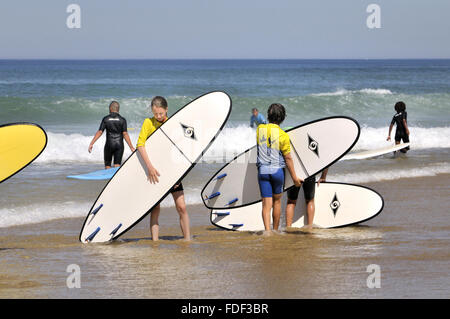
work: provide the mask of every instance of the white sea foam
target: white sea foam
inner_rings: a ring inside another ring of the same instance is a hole
[[[87,216],[92,203],[86,202],[70,202],[54,203],[39,203],[21,206],[16,206],[9,208],[0,208],[0,228],[22,225],[40,223],[53,220],[65,218],[78,218]],[[201,203],[200,190],[195,188],[191,189],[185,191],[185,201],[187,205],[199,204]],[[161,207],[175,207],[172,196],[168,195],[161,203]]]
[[[413,167],[415,168],[401,169],[380,170],[366,171],[358,173],[334,174],[331,170],[327,177],[327,180],[332,181],[336,181],[350,183],[362,183],[384,181],[395,180],[405,178],[410,178],[431,176],[435,176],[439,174],[450,174],[450,163],[436,163],[422,168]]]
[[[95,143],[92,153],[88,153],[88,147],[92,137],[79,134],[66,134],[47,132],[48,136],[48,144],[45,150],[36,161],[40,163],[65,162],[72,162],[103,163],[103,147],[105,140],[105,134]],[[210,147],[205,153],[201,161],[207,162],[212,161],[218,162],[222,161],[226,162],[254,145],[256,137],[255,130],[245,125],[235,127],[225,127]],[[410,140],[412,149],[419,150],[433,148],[450,148],[450,127],[436,127],[432,128],[410,127]],[[392,142],[387,142],[388,128],[386,127],[380,128],[362,127],[360,138],[352,151],[357,151],[375,149],[385,146],[392,145],[395,134],[395,127],[391,135]],[[130,130],[129,135],[135,146],[139,132]],[[131,152],[125,142],[124,160],[131,154]]]
[[[312,94],[310,95],[315,96],[339,96],[353,94],[357,93],[370,94],[385,95],[389,95],[393,93],[390,90],[386,89],[378,89],[366,88],[359,90],[348,90],[340,88],[333,92],[328,92]]]
[[[36,162],[41,163],[64,162],[82,162],[103,163],[103,149],[105,142],[105,133],[95,142],[92,153],[88,153],[88,148],[93,136],[87,136],[80,134],[68,134],[47,132],[48,142],[45,151],[37,158]],[[130,138],[135,146],[139,132],[133,131],[134,132],[129,132]],[[124,159],[128,157],[132,153],[125,142]]]
[[[436,127],[432,128],[410,127],[410,138],[411,148],[415,150],[420,150],[434,148],[450,148],[450,127]],[[391,133],[391,142],[386,141],[388,134],[388,127],[378,128],[362,127],[360,137],[352,151],[368,150],[375,149],[386,146],[393,145],[395,136],[395,127]]]
[[[0,209],[0,228],[21,225],[39,223],[46,221],[64,218],[72,218],[86,216],[91,204],[90,203],[70,202],[64,202],[62,203],[51,203],[45,204],[39,203],[23,206],[16,206],[12,208],[4,208]]]

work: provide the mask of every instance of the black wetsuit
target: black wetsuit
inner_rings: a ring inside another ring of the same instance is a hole
[[[105,166],[111,166],[113,156],[114,158],[114,164],[119,165],[121,164],[124,150],[123,136],[123,132],[127,132],[127,124],[126,119],[121,116],[118,113],[112,112],[103,118],[101,124],[99,128],[102,132],[106,129],[106,141],[104,149],[104,158]]]
[[[396,124],[396,128],[395,139],[396,142],[400,142],[402,139],[404,143],[408,143],[409,141],[409,137],[406,131],[406,128],[403,122],[404,119],[406,123],[407,121],[407,113],[406,111],[402,111],[395,114],[392,119],[391,124],[392,125]],[[401,150],[409,150],[409,146]]]

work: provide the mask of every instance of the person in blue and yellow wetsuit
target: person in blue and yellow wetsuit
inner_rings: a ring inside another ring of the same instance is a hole
[[[168,104],[165,98],[160,96],[155,96],[151,102],[151,110],[154,116],[150,118],[145,119],[141,129],[136,147],[142,158],[147,168],[147,174],[149,182],[155,184],[159,182],[160,173],[153,165],[150,160],[151,154],[148,154],[144,144],[150,136],[158,128],[167,120]],[[183,187],[180,181],[171,189],[171,193],[175,202],[176,209],[180,218],[180,226],[185,240],[190,240],[190,223],[185,203]],[[153,241],[159,240],[159,225],[158,220],[160,212],[160,206],[159,204],[150,212],[150,229]]]
[[[270,212],[272,209],[273,227],[274,230],[278,230],[280,221],[281,207],[281,200],[284,184],[285,173],[283,168],[287,167],[296,187],[300,187],[303,181],[296,175],[291,154],[291,148],[288,134],[282,130],[279,126],[285,119],[285,109],[283,105],[276,103],[270,106],[268,110],[268,124],[260,124],[257,128],[257,157],[258,179],[262,200],[262,215],[265,231],[270,232]]]

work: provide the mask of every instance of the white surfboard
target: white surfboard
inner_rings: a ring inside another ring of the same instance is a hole
[[[382,210],[384,206],[384,201],[380,194],[369,188],[363,186],[350,184],[329,182],[322,182],[318,187],[316,184],[314,203],[315,201],[315,213],[313,225],[320,228],[331,228],[342,227],[364,222],[377,216]],[[262,203],[260,202],[240,208],[230,209],[211,210],[211,224],[227,230],[250,231],[259,231],[264,230],[264,226],[262,218]],[[300,189],[299,195],[297,201],[292,227],[300,228],[307,225],[306,205],[304,198],[303,189]],[[283,220],[285,215],[287,199],[287,193],[283,193],[281,215]]]
[[[122,165],[105,187],[91,208],[82,228],[79,239],[82,243],[93,242],[105,242],[116,239],[130,229],[148,214],[150,210],[163,200],[169,193],[172,187],[190,171],[224,126],[231,111],[231,99],[225,92],[211,92],[195,99],[174,114],[150,136],[146,142],[145,146],[152,164],[160,172],[159,183],[153,184],[148,181],[146,167],[139,152],[135,151]]]
[[[348,152],[356,143],[360,134],[360,128],[357,122],[349,117],[335,116],[314,121],[298,126],[286,131],[289,135],[291,144],[291,152],[297,176],[303,179],[316,174],[336,162]],[[220,169],[206,184],[201,193],[202,199],[206,207],[211,209],[236,208],[258,202],[261,198],[258,183],[256,161],[258,148],[254,146],[236,157]],[[294,185],[289,173],[286,172],[284,190]]]
[[[341,160],[342,161],[348,160],[363,159],[379,156],[393,152],[397,151],[409,146],[411,144],[409,143],[399,143],[401,144],[387,146],[382,148],[371,150],[355,153],[348,154],[344,156]]]

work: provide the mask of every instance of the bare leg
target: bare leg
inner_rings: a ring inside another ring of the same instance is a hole
[[[280,222],[281,210],[281,203],[282,193],[278,194],[274,194],[273,197],[273,210],[272,215],[273,213],[273,228],[274,230],[278,230]]]
[[[291,227],[292,225],[295,209],[296,204],[296,200],[292,200],[288,199],[286,209],[286,227]]]
[[[270,213],[272,209],[272,198],[270,197],[266,197],[262,198],[262,215],[264,226],[266,231],[270,231]]]
[[[159,239],[159,225],[158,220],[160,212],[160,205],[158,205],[151,211],[150,220],[150,229],[153,241],[158,241]]]
[[[186,207],[184,196],[184,192],[182,191],[179,191],[172,193],[175,202],[176,208],[180,218],[180,227],[182,231],[185,240],[189,241],[191,239],[190,232],[190,222]]]
[[[312,200],[307,201],[306,206],[307,204],[307,213],[308,221],[307,228],[312,228],[313,224],[314,216],[315,212],[315,208],[314,199],[310,199]]]

